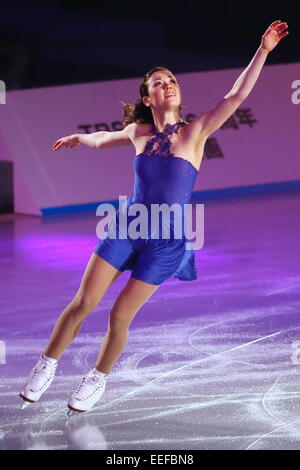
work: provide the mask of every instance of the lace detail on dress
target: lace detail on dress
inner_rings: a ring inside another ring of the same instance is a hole
[[[154,135],[152,138],[150,138],[146,144],[143,154],[150,156],[158,156],[169,157],[176,156],[170,151],[171,146],[171,142],[168,137],[173,133],[177,133],[180,127],[181,127],[187,124],[182,120],[174,124],[166,124],[162,132],[158,132],[154,124],[152,124],[151,131]],[[155,144],[157,144],[157,148],[154,148]]]

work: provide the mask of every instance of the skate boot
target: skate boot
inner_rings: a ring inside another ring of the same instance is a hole
[[[22,410],[31,403],[38,401],[42,394],[48,389],[51,384],[53,380],[58,362],[55,358],[50,358],[43,354],[40,354],[39,360],[32,370],[26,383],[23,389],[19,395],[23,400],[21,407]]]
[[[104,392],[106,384],[106,380],[108,375],[99,371],[94,367],[93,367],[87,375],[83,378],[81,383],[79,386],[69,399],[68,404],[69,410],[67,414],[68,418],[77,412],[84,412],[90,410],[93,406],[101,397]]]

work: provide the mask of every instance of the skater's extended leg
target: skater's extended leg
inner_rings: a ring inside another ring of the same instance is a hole
[[[56,324],[47,347],[32,370],[27,381],[19,395],[23,400],[22,408],[30,402],[38,401],[43,393],[47,390],[53,381],[59,358],[65,348],[75,337],[84,319],[96,306],[103,296],[107,289],[119,276],[122,273],[94,253],[91,257],[87,266],[78,291],[72,301],[61,314]]]
[[[96,364],[83,379],[78,387],[69,399],[68,404],[69,410],[68,417],[77,412],[82,412],[90,410],[101,397],[104,392],[106,385],[106,380],[111,368],[120,355],[126,343],[128,332],[128,328],[136,313],[149,298],[157,289],[160,285],[155,285],[131,278],[119,295],[109,315],[108,330],[101,348]]]
[[[95,365],[98,371],[108,374],[124,348],[128,337],[128,329],[134,317],[142,306],[151,296],[154,292],[158,289],[159,285],[150,284],[133,278],[130,279],[125,287],[121,292],[116,300],[114,305],[110,313],[108,323],[108,329],[101,347],[98,358]]]
[[[103,259],[93,253],[87,265],[79,289],[72,300],[63,311],[59,317],[52,332],[48,345],[44,350],[44,354],[50,358],[59,359],[66,347],[70,344],[77,334],[84,320],[96,307],[104,295],[110,285],[118,278],[121,273]]]

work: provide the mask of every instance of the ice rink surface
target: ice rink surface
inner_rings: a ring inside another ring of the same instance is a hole
[[[130,327],[126,348],[110,373],[103,398],[88,412],[66,419],[68,397],[95,362],[106,329],[109,312],[131,273],[127,271],[111,286],[94,312],[87,318],[75,340],[65,351],[59,363],[54,381],[38,402],[20,411],[22,401],[18,395],[41,351],[45,348],[57,318],[77,291],[86,265],[98,240],[96,236],[97,217],[93,214],[38,217],[14,214],[0,215],[0,279],[0,312],[1,318],[0,341],[1,400],[0,407],[0,449],[39,449],[176,450],[213,449],[255,450],[262,449],[300,449],[300,190],[291,190],[278,193],[229,197],[205,202],[204,214],[205,226],[204,248],[196,252],[198,277],[197,281],[185,282],[172,278],[163,283],[137,314]]]

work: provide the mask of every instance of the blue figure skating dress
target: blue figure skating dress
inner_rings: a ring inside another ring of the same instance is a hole
[[[158,132],[153,123],[151,127],[152,136],[147,142],[143,152],[136,156],[133,164],[135,173],[134,190],[125,203],[120,206],[116,214],[116,218],[112,221],[104,238],[98,242],[94,252],[120,271],[128,270],[132,271],[131,277],[152,284],[159,285],[171,276],[183,281],[196,280],[197,276],[194,251],[186,248],[187,241],[182,224],[183,236],[175,238],[174,225],[179,218],[170,211],[169,226],[169,238],[163,237],[164,220],[154,227],[151,223],[151,205],[165,203],[169,206],[175,203],[181,206],[183,215],[184,205],[189,203],[191,195],[198,171],[191,162],[183,158],[174,156],[170,150],[171,142],[168,136],[177,131],[187,123],[182,120],[174,124],[166,124],[162,132]],[[149,209],[148,214],[149,223],[146,236],[134,239],[120,225],[120,215],[126,212],[128,225],[138,215],[128,215],[128,208],[134,204],[142,204]],[[110,238],[110,233],[116,233],[118,238]],[[179,215],[183,224],[183,217]],[[124,239],[119,235],[123,233]]]

